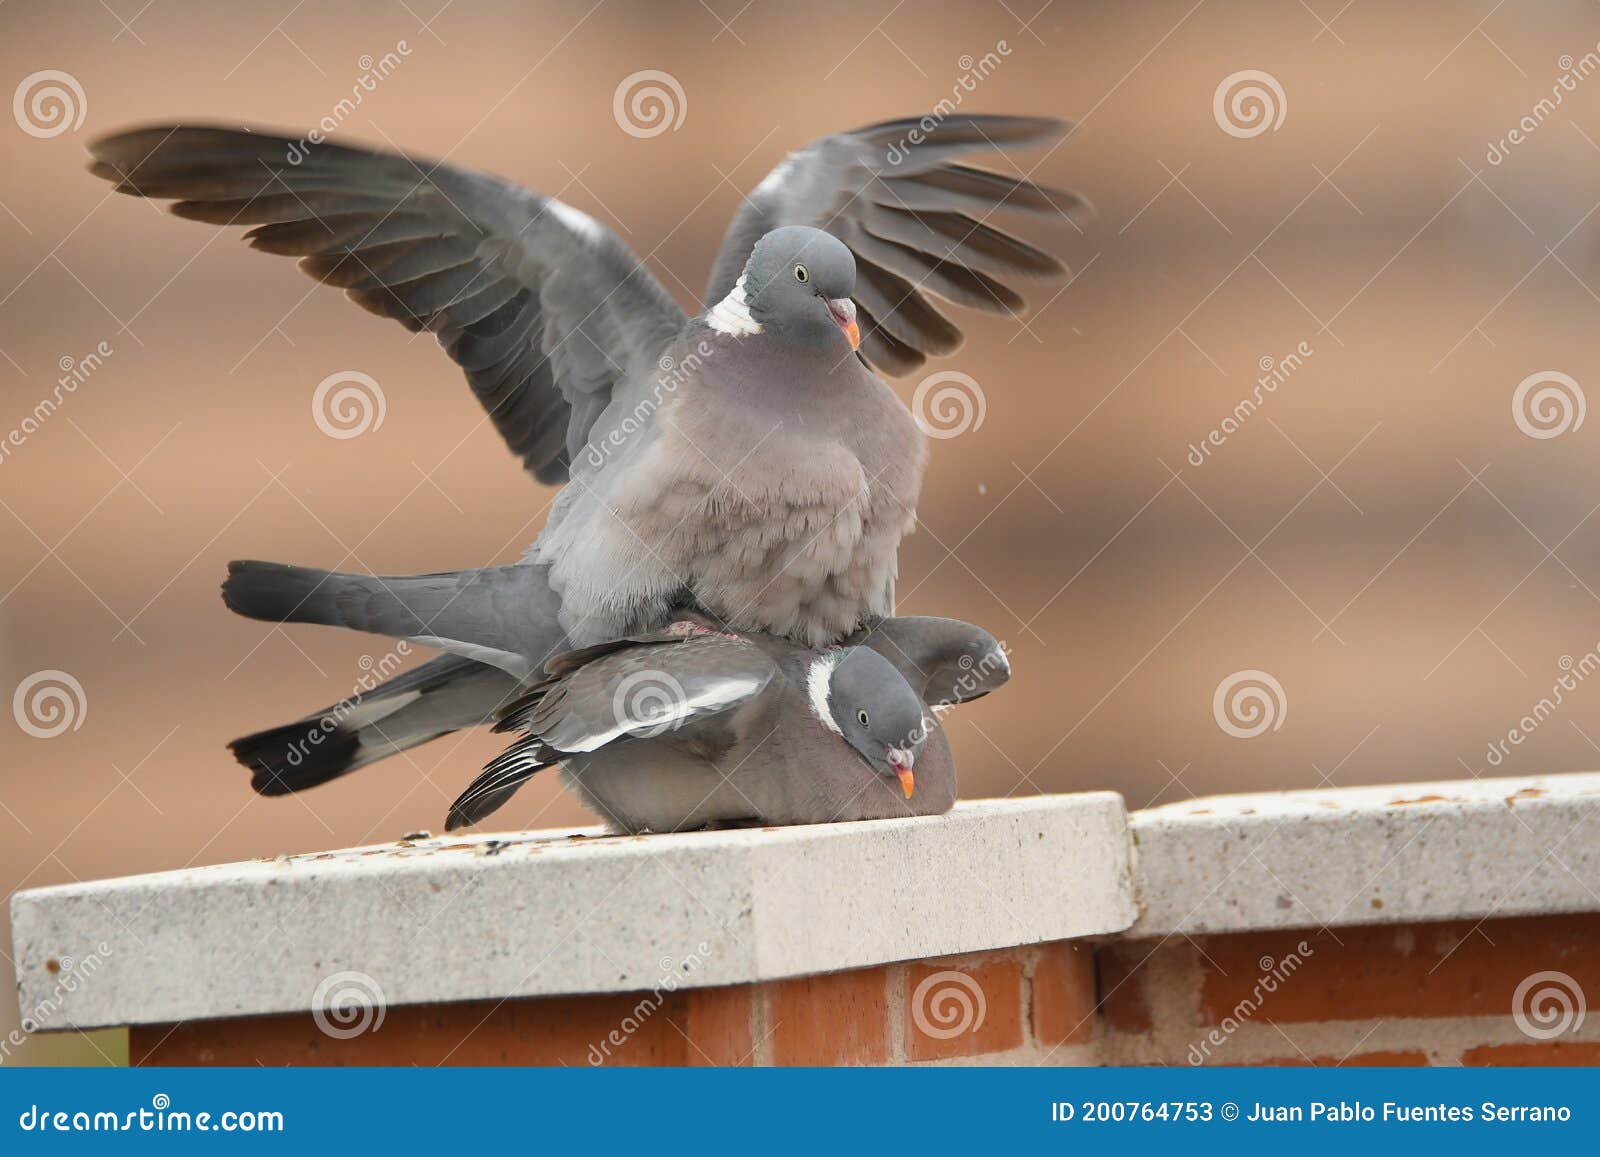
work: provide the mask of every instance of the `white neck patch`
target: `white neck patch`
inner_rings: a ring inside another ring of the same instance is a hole
[[[741,274],[734,287],[725,298],[718,302],[706,315],[707,324],[716,331],[727,334],[741,336],[762,333],[762,327],[751,315],[745,290],[746,276]]]
[[[807,671],[807,695],[813,713],[829,730],[842,735],[842,731],[829,709],[828,698],[832,674],[842,652],[827,652],[813,661]]]

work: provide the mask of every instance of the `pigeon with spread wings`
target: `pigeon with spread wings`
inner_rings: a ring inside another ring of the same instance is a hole
[[[790,155],[761,183],[733,222],[713,265],[708,309],[691,319],[613,233],[584,213],[496,177],[391,153],[321,143],[302,153],[288,137],[220,127],[161,126],[120,133],[94,142],[92,170],[126,194],[175,200],[175,214],[217,224],[248,224],[254,247],[300,258],[301,267],[372,311],[436,335],[512,450],[541,482],[567,482],[523,568],[487,583],[457,576],[455,597],[434,598],[445,575],[377,578],[245,563],[229,575],[229,605],[252,618],[348,625],[417,640],[446,651],[419,682],[377,688],[335,725],[339,738],[312,767],[287,765],[278,729],[242,740],[235,750],[280,790],[293,790],[486,718],[506,692],[479,640],[514,588],[539,617],[517,627],[546,653],[650,628],[684,605],[705,609],[727,625],[821,647],[893,610],[897,545],[913,523],[926,441],[875,369],[900,375],[959,345],[961,333],[929,298],[999,313],[1021,308],[1021,298],[1001,278],[1058,273],[1055,258],[987,223],[996,210],[1069,217],[1085,207],[1077,196],[958,162],[968,153],[1048,143],[1068,126],[1043,118],[958,115],[927,130],[914,121],[890,122],[824,138]]]

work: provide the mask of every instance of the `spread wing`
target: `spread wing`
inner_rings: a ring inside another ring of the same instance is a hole
[[[306,145],[278,135],[217,127],[172,125],[121,132],[93,142],[91,170],[129,195],[176,200],[175,215],[213,223],[254,225],[245,237],[259,250],[298,257],[307,274],[343,289],[354,302],[413,331],[430,330],[465,373],[470,386],[510,448],[541,482],[561,482],[618,381],[652,364],[686,319],[669,295],[616,236],[585,214],[496,177],[403,155],[328,144]]]
[[[929,301],[929,294],[960,306],[1010,315],[1026,308],[1022,297],[999,278],[1059,274],[1065,267],[1051,255],[987,223],[996,210],[1076,216],[1089,208],[1080,195],[955,162],[966,153],[1036,145],[1059,137],[1072,126],[1050,118],[955,115],[929,128],[919,119],[891,121],[820,139],[790,155],[759,184],[730,226],[716,259],[706,301],[720,301],[732,288],[757,240],[771,229],[790,224],[824,228],[851,247],[857,262],[856,302],[863,332],[861,352],[874,367],[896,376],[914,371],[930,356],[952,353],[962,342],[962,332]]]
[[[756,646],[740,638],[718,635],[661,638],[613,650],[544,683],[505,711],[494,730],[522,732],[556,753],[590,752],[622,738],[651,738],[678,731],[697,718],[722,713],[759,695],[778,673],[775,663]],[[563,669],[563,659],[559,657],[550,661],[551,670]]]
[[[493,730],[521,732],[522,737],[493,761],[452,805],[446,821],[447,831],[475,824],[502,806],[528,778],[569,754],[594,751],[618,739],[668,737],[696,721],[721,714],[758,696],[777,674],[777,667],[765,653],[742,639],[719,635],[692,635],[658,632],[555,656],[546,666],[553,675],[506,709]]]

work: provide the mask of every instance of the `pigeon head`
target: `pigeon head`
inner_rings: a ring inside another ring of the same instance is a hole
[[[897,781],[905,797],[910,798],[914,790],[913,767],[925,744],[929,726],[921,701],[899,672],[885,657],[868,647],[853,647],[825,653],[812,662],[808,676],[808,690],[813,710],[824,725],[839,733],[873,770],[887,779]]]
[[[801,226],[786,226],[768,232],[756,244],[733,291],[707,315],[713,328],[739,334],[767,332],[826,351],[855,350],[861,342],[852,296],[855,284],[855,259],[847,245],[822,230]]]

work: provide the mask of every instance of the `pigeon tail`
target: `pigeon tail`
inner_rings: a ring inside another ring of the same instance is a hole
[[[229,574],[222,587],[223,600],[231,610],[245,617],[271,622],[303,622],[344,625],[338,616],[336,595],[341,585],[342,576],[326,570],[250,560],[229,562]]]
[[[232,741],[228,745],[238,762],[252,771],[251,787],[258,795],[271,796],[291,794],[336,779],[362,765],[361,741],[357,731],[334,724],[331,730],[324,731],[322,718],[313,718],[260,731]]]
[[[569,647],[559,624],[560,600],[550,587],[548,568],[536,563],[407,576],[350,574],[267,562],[239,561],[231,563],[222,591],[225,604],[244,616],[274,622],[300,622],[339,626],[411,641],[501,668],[520,679],[536,675],[548,657]]]
[[[257,793],[269,796],[295,793],[341,777],[364,766],[464,728],[488,723],[500,706],[515,696],[519,684],[499,669],[446,654],[403,673],[371,689],[297,720],[236,739],[228,745],[238,762],[252,771],[252,787]]]

